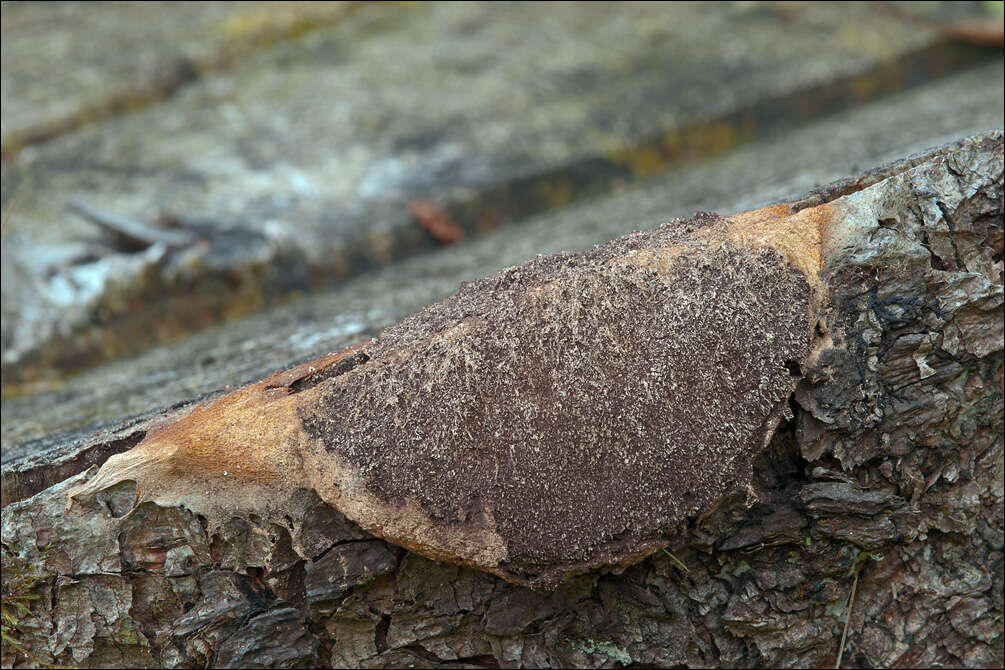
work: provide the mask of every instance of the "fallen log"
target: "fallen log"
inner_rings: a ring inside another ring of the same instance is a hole
[[[620,239],[588,252],[539,259],[475,283],[359,346],[286,370],[154,426],[136,447],[3,510],[3,572],[20,576],[3,601],[17,613],[3,664],[64,663],[82,666],[389,666],[818,665],[997,665],[1003,660],[1003,392],[1002,133],[999,129],[787,202],[725,218],[705,213]]]

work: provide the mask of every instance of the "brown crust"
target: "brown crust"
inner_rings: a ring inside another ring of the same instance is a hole
[[[478,567],[518,583],[547,586],[600,565],[627,565],[666,545],[671,535],[734,489],[747,487],[752,461],[772,434],[795,383],[790,369],[810,352],[821,236],[830,211],[820,207],[790,215],[786,209],[768,208],[726,219],[707,213],[627,236],[584,253],[541,257],[492,277],[463,285],[455,295],[402,321],[371,342],[312,361],[236,391],[151,434],[134,450],[111,459],[78,495],[135,478],[142,499],[187,506],[208,516],[214,525],[242,513],[282,515],[297,488],[309,488],[367,530],[431,558]]]
[[[337,490],[351,471],[354,488],[374,496],[394,518],[420,513],[442,529],[477,529],[501,540],[504,550],[478,566],[522,583],[542,584],[600,565],[614,564],[662,546],[669,534],[746,479],[752,460],[775,425],[771,417],[792,391],[791,363],[801,361],[810,348],[810,284],[768,241],[733,243],[738,227],[712,214],[622,238],[586,253],[539,258],[494,277],[464,285],[456,295],[401,322],[367,347],[368,363],[327,383],[316,404],[302,410],[305,431],[339,469]],[[460,554],[467,546],[449,533],[439,538],[438,557]],[[379,527],[375,531],[405,545],[409,540]]]

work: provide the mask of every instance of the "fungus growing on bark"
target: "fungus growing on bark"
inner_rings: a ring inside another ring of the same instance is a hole
[[[547,586],[596,567],[630,564],[667,545],[670,537],[733,490],[748,488],[752,464],[780,421],[795,383],[792,371],[809,356],[817,301],[814,289],[827,207],[804,210],[793,216],[781,205],[726,219],[706,213],[626,236],[586,252],[540,257],[492,277],[464,284],[456,294],[413,315],[367,343],[307,363],[231,393],[150,434],[133,450],[111,458],[74,497],[130,479],[138,483],[138,499],[189,506],[216,524],[251,513],[281,520],[296,490],[309,489],[370,532],[430,558],[471,566],[524,585]]]

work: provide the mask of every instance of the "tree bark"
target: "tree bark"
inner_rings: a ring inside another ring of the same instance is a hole
[[[472,569],[433,562],[369,535],[306,489],[297,495],[294,512],[284,519],[234,518],[216,531],[183,506],[134,505],[136,485],[127,481],[68,506],[67,491],[93,478],[94,467],[3,509],[4,608],[17,622],[4,624],[3,667],[57,664],[85,667],[299,667],[303,666],[436,667],[798,666],[897,666],[1001,666],[1003,662],[1003,488],[1003,135],[1000,129],[785,202],[789,212],[829,203],[842,217],[830,227],[820,277],[828,295],[818,323],[816,354],[803,368],[785,420],[755,463],[751,487],[731,492],[674,538],[673,546],[619,572],[592,572],[569,579],[552,591],[531,590]]]

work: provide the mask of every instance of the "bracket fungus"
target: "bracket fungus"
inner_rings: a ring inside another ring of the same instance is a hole
[[[243,514],[282,520],[297,489],[309,489],[368,531],[427,557],[486,570],[514,583],[546,587],[593,568],[631,564],[658,550],[731,491],[748,489],[753,463],[779,424],[797,380],[792,371],[810,356],[821,291],[817,287],[822,237],[831,216],[827,204],[793,214],[781,204],[725,219],[709,212],[623,237],[583,253],[540,257],[492,277],[464,284],[456,294],[411,316],[364,344],[311,361],[198,407],[181,420],[150,432],[138,447],[111,458],[75,497],[127,480],[137,481],[137,499],[190,507],[216,525]]]

